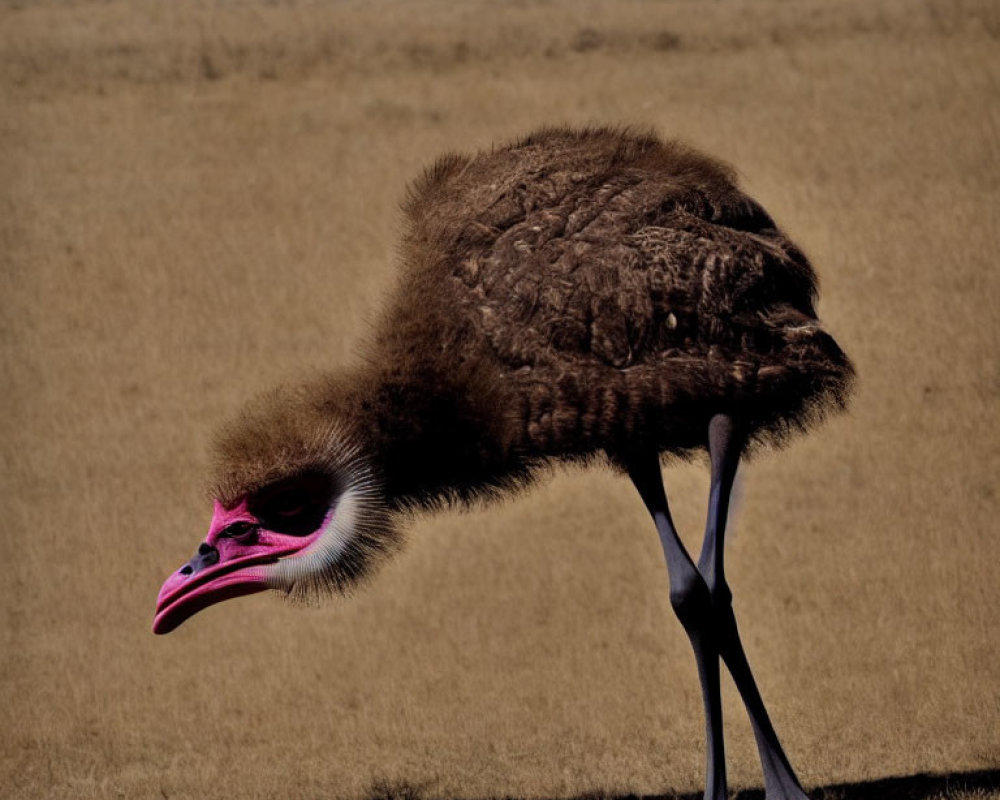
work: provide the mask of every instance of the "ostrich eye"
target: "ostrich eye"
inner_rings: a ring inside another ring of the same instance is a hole
[[[256,525],[246,521],[239,521],[228,526],[221,532],[221,536],[233,539],[241,543],[246,544],[252,543],[256,535]]]
[[[333,503],[334,494],[333,480],[323,472],[306,472],[270,485],[256,492],[248,501],[249,509],[267,530],[290,535],[303,536],[314,532],[322,522]]]

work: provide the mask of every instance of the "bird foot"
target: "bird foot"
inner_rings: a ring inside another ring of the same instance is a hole
[[[804,791],[793,774],[783,770],[779,771],[769,770],[769,774],[765,774],[765,800],[809,800],[808,796]]]
[[[803,790],[795,787],[777,792],[765,791],[765,800],[811,800]]]

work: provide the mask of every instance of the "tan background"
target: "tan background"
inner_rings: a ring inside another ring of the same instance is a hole
[[[422,518],[412,525],[407,549],[355,600],[303,611],[264,595],[215,606],[164,639],[148,632],[159,583],[195,549],[210,517],[200,484],[212,430],[257,389],[348,360],[392,279],[398,203],[407,180],[443,150],[485,147],[549,122],[630,122],[683,138],[738,165],[744,184],[811,255],[823,280],[820,314],[858,365],[861,383],[850,413],[747,468],[728,561],[746,645],[779,730],[807,786],[862,782],[822,796],[875,797],[863,783],[879,777],[990,769],[981,796],[1000,797],[1000,606],[998,502],[1000,87],[1000,15],[994,2],[538,2],[210,3],[110,2],[4,3],[0,12],[0,345],[3,527],[0,611],[0,793],[16,797],[350,797],[411,790],[434,798],[696,791],[702,783],[702,717],[693,656],[671,611],[656,537],[631,486],[604,472],[560,472],[529,496],[492,509]],[[665,471],[678,522],[696,547],[707,485],[703,463]],[[731,776],[736,786],[760,785],[746,717],[725,685]],[[918,780],[911,796],[939,796]]]

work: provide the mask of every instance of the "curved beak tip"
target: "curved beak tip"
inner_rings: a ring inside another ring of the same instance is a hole
[[[230,560],[197,573],[174,572],[165,582],[158,595],[152,628],[153,634],[165,634],[174,630],[190,617],[210,606],[222,601],[263,591],[268,588],[267,578],[262,568],[278,559],[272,555],[257,555]]]

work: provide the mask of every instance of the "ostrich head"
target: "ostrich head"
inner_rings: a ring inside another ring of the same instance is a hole
[[[207,534],[194,556],[166,579],[159,594],[153,626],[154,633],[168,633],[197,612],[220,601],[272,589],[294,600],[309,600],[354,587],[398,541],[376,471],[364,455],[363,439],[340,420],[342,415],[326,401],[312,399],[315,393],[281,391],[259,400],[221,434],[216,444],[216,468],[211,490],[214,512]]]

